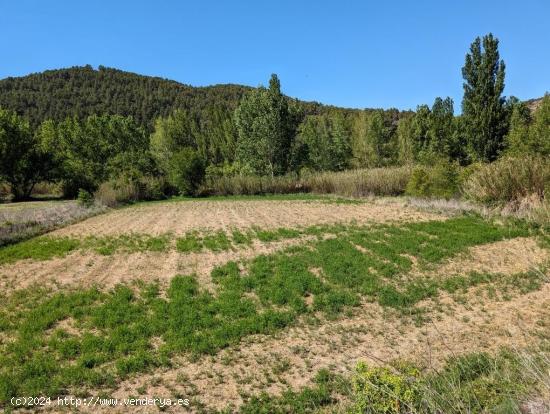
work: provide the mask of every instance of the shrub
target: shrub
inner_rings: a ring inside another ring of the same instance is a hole
[[[422,167],[415,168],[407,185],[406,192],[408,195],[420,197],[426,197],[430,195],[430,178],[426,168]]]
[[[136,180],[132,180],[120,178],[103,183],[95,193],[95,199],[105,206],[112,207],[122,204],[144,200],[159,200],[170,194],[172,190],[164,178],[150,177],[143,177]]]
[[[421,397],[421,393],[419,385],[420,371],[411,365],[399,364],[394,370],[386,367],[369,367],[364,363],[360,362],[357,366],[355,375],[353,381],[355,400],[354,408],[352,412],[356,414],[374,413],[379,414],[396,414],[413,412]]]
[[[169,168],[168,177],[170,184],[177,188],[180,194],[185,195],[194,195],[205,177],[205,167],[204,162],[197,152],[194,149],[187,147],[174,154],[171,159]]]
[[[0,182],[0,201],[4,199],[6,199],[10,197],[11,193],[11,190],[10,185],[4,182]]]
[[[59,183],[44,182],[40,182],[35,185],[31,193],[31,197],[35,198],[46,197],[61,197],[62,193],[61,188]]]
[[[433,168],[421,167],[415,168],[407,185],[406,190],[406,194],[418,197],[436,197],[450,199],[458,193],[459,171],[457,165],[448,161],[439,161]]]
[[[82,206],[87,207],[91,207],[94,203],[94,198],[92,194],[91,194],[87,191],[83,189],[79,189],[77,197],[77,202]]]
[[[478,165],[462,185],[462,190],[466,197],[478,202],[494,204],[504,204],[510,202],[520,203],[524,199],[534,196],[542,200],[545,196],[545,187],[550,186],[550,160],[541,157],[526,156],[522,157],[511,157],[498,160],[491,164]]]

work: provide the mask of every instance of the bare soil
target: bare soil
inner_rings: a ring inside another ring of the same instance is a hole
[[[484,245],[475,246],[469,249],[465,254],[452,258],[442,265],[437,267],[431,274],[436,276],[443,277],[447,275],[466,274],[473,271],[482,273],[484,272],[508,274],[522,273],[541,266],[550,258],[550,253],[547,249],[543,249],[539,244],[535,238],[518,237]]]
[[[398,200],[391,202],[386,200],[352,204],[312,200],[304,201],[265,200],[226,201],[199,200],[179,202],[164,202],[145,204],[113,211],[56,231],[51,235],[58,236],[119,235],[133,232],[154,235],[169,233],[180,235],[192,230],[201,229],[217,230],[222,229],[259,227],[264,228],[292,227],[322,224],[355,222],[360,223],[398,221],[411,221],[443,219],[446,217],[435,213],[425,212],[405,207],[403,201]]]

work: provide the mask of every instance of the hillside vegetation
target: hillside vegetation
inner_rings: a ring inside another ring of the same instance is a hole
[[[0,107],[12,110],[27,118],[34,127],[48,119],[60,121],[68,117],[76,116],[81,119],[94,114],[106,114],[130,116],[139,124],[150,129],[157,117],[165,117],[176,109],[182,109],[199,112],[211,106],[220,106],[233,111],[245,93],[254,88],[242,85],[230,84],[196,87],[157,77],[146,76],[101,66],[96,69],[89,65],[85,66],[51,70],[20,77],[11,77],[0,80]],[[328,107],[312,102],[300,102],[308,113],[317,113]]]

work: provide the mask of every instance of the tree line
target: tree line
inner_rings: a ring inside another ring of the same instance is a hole
[[[74,197],[80,188],[93,193],[104,181],[115,180],[137,181],[142,177],[163,177],[166,183],[165,193],[193,194],[204,180],[233,175],[277,175],[315,171],[338,171],[353,168],[367,168],[418,163],[429,164],[445,161],[465,165],[475,162],[491,162],[506,154],[531,154],[550,155],[550,96],[546,95],[534,115],[518,98],[504,98],[505,65],[498,53],[498,40],[490,34],[473,42],[466,56],[462,71],[464,90],[461,114],[456,117],[452,98],[436,98],[432,105],[419,105],[414,112],[400,112],[396,110],[347,110],[331,107],[308,106],[283,95],[277,74],[272,75],[268,86],[246,90],[234,106],[224,99],[197,107],[182,106],[157,115],[150,127],[139,117],[108,114],[70,115],[61,120],[47,119],[33,127],[33,121],[8,110],[0,110],[0,177],[10,184],[14,197],[20,199],[30,196],[33,185],[40,181],[61,182],[65,197]]]

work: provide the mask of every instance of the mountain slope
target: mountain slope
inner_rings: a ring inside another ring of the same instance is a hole
[[[176,108],[182,108],[199,111],[209,106],[220,105],[232,110],[236,107],[242,96],[251,88],[247,86],[228,84],[203,87],[195,87],[162,78],[145,76],[101,66],[96,70],[87,64],[87,66],[45,71],[21,77],[12,77],[0,80],[0,107],[11,109],[28,118],[34,127],[46,119],[61,120],[74,115],[80,118],[93,114],[111,114],[130,115],[147,128],[151,128],[155,117],[166,115]],[[313,102],[300,102],[307,113],[317,113],[329,107]]]
[[[543,99],[542,97],[540,98],[536,98],[525,101],[525,102],[527,106],[530,110],[532,112],[536,111],[541,104]]]
[[[238,85],[220,85],[198,88],[159,78],[144,76],[109,68],[101,67],[97,70],[89,66],[46,71],[22,77],[4,79],[0,81],[0,106],[14,110],[28,118],[33,126],[48,118],[58,120],[74,115],[81,117],[96,113],[104,113],[130,115],[144,125],[150,125],[155,117],[168,114],[173,108],[199,109],[215,103],[234,108],[242,96],[249,88]]]

